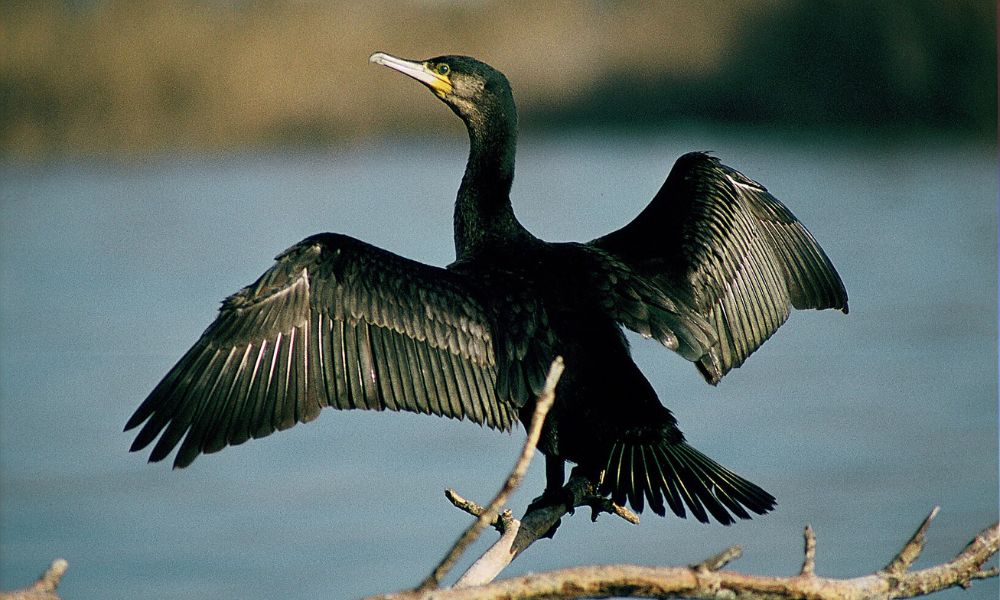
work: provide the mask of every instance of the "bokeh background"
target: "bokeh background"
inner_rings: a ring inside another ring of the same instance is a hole
[[[680,153],[705,148],[766,185],[808,225],[839,268],[851,296],[851,314],[799,313],[744,366],[710,389],[685,360],[634,337],[635,357],[694,445],[773,492],[780,502],[776,513],[728,528],[646,515],[638,527],[580,513],[512,565],[509,574],[590,563],[687,564],[738,542],[747,552],[732,568],[762,574],[792,574],[801,564],[801,529],[810,522],[817,532],[819,575],[860,576],[884,565],[934,504],[942,507],[919,567],[946,559],[998,516],[996,6],[987,0],[885,2],[762,0],[715,2],[282,2],[78,1],[0,3],[0,590],[25,585],[59,555],[71,564],[60,589],[66,598],[151,597],[354,597],[413,585],[426,574],[468,521],[440,495],[445,486],[485,502],[513,462],[523,434],[486,433],[474,425],[421,416],[330,412],[312,424],[203,458],[181,472],[131,454],[121,427],[139,402],[209,323],[220,299],[256,278],[280,250],[317,231],[339,231],[438,266],[453,259],[450,212],[468,148],[461,122],[416,83],[366,62],[375,49],[418,59],[451,52],[475,55],[502,69],[513,83],[522,125],[513,205],[527,227],[546,240],[590,239],[623,225],[647,203]],[[511,505],[519,512],[544,486],[540,460]],[[994,579],[939,598],[997,598]]]
[[[0,9],[3,52],[0,56],[0,147],[9,156],[147,155],[156,152],[322,147],[408,131],[433,131],[442,128],[437,105],[414,101],[407,86],[381,84],[363,60],[374,48],[418,59],[439,53],[471,53],[501,67],[514,84],[525,127],[536,129],[588,128],[613,125],[647,129],[684,121],[742,123],[765,127],[863,128],[974,133],[991,138],[995,114],[994,4],[986,0],[888,2],[756,0],[705,2],[512,2],[431,0],[352,2],[242,2],[237,0],[141,2],[68,0],[60,2],[5,2]]]

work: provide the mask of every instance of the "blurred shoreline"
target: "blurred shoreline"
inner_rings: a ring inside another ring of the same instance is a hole
[[[512,79],[525,131],[600,130],[657,131],[692,123],[767,127],[779,132],[852,132],[893,137],[916,135],[994,140],[996,133],[995,5],[985,0],[960,0],[944,3],[923,0],[874,6],[860,0],[822,2],[766,0],[694,3],[582,2],[565,3],[412,1],[367,3],[194,1],[131,2],[96,1],[3,3],[0,12],[0,158],[22,160],[102,156],[137,157],[179,153],[262,152],[279,149],[340,147],[400,135],[455,134],[462,129],[433,102],[421,102],[414,85],[366,63],[369,53],[378,49],[409,57],[466,52],[493,63]]]

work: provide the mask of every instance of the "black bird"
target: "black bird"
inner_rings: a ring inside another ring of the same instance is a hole
[[[641,511],[647,502],[653,511],[728,523],[773,509],[774,497],[688,445],[672,416],[632,360],[622,326],[657,340],[696,365],[709,384],[744,362],[786,319],[791,308],[847,308],[847,293],[831,262],[806,228],[762,186],[703,152],[682,155],[647,208],[623,228],[588,243],[548,243],[533,236],[515,218],[509,196],[514,170],[517,118],[511,89],[504,74],[472,58],[454,55],[412,62],[376,52],[369,59],[421,81],[466,123],[471,147],[454,214],[456,261],[444,268],[417,263],[345,235],[326,233],[312,236],[284,251],[258,280],[224,301],[217,318],[132,415],[125,430],[144,424],[131,448],[134,452],[156,441],[149,461],[161,461],[179,444],[173,466],[185,467],[198,456],[315,419],[322,408],[412,411],[468,419],[503,431],[529,418],[553,357],[563,355],[566,368],[538,447],[546,457],[547,495],[563,485],[565,460],[571,461],[617,502]]]

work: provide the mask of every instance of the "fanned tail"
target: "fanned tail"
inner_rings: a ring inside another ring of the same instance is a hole
[[[614,502],[623,505],[627,502],[637,512],[642,512],[646,501],[656,514],[663,516],[667,505],[677,517],[686,518],[685,506],[698,521],[708,524],[710,515],[721,524],[729,525],[735,522],[734,516],[743,519],[751,518],[750,512],[762,515],[775,508],[775,498],[758,486],[737,475],[684,442],[662,440],[654,442],[621,441],[613,445],[600,488],[602,493],[611,495]]]

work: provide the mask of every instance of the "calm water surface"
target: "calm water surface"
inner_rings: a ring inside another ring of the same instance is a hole
[[[297,156],[169,159],[128,167],[89,163],[0,169],[0,589],[26,585],[57,556],[71,564],[60,590],[66,598],[347,598],[414,585],[425,575],[468,521],[442,498],[447,486],[484,502],[494,493],[522,442],[522,430],[508,436],[429,416],[327,412],[317,422],[203,458],[181,472],[126,452],[132,436],[120,431],[130,413],[212,319],[219,300],[256,278],[285,247],[319,230],[342,232],[438,266],[452,260],[451,208],[467,149],[457,137],[454,142],[386,144]],[[851,297],[851,313],[799,313],[746,364],[712,389],[690,364],[655,344],[634,338],[635,357],[694,445],[771,491],[780,502],[775,514],[727,528],[647,515],[637,528],[604,516],[595,524],[583,512],[565,520],[555,540],[540,542],[510,568],[509,574],[589,563],[687,564],[738,543],[746,553],[732,568],[762,574],[793,574],[801,563],[801,529],[810,522],[817,531],[819,575],[860,576],[884,565],[934,504],[943,507],[919,566],[949,558],[997,517],[997,174],[994,147],[923,140],[870,146],[871,141],[786,139],[690,132],[668,136],[590,135],[523,139],[514,191],[515,210],[530,230],[550,240],[590,239],[625,224],[651,198],[679,153],[704,147],[765,184],[811,228],[843,275]],[[512,504],[519,512],[544,486],[540,460]],[[938,598],[997,598],[995,580]]]

